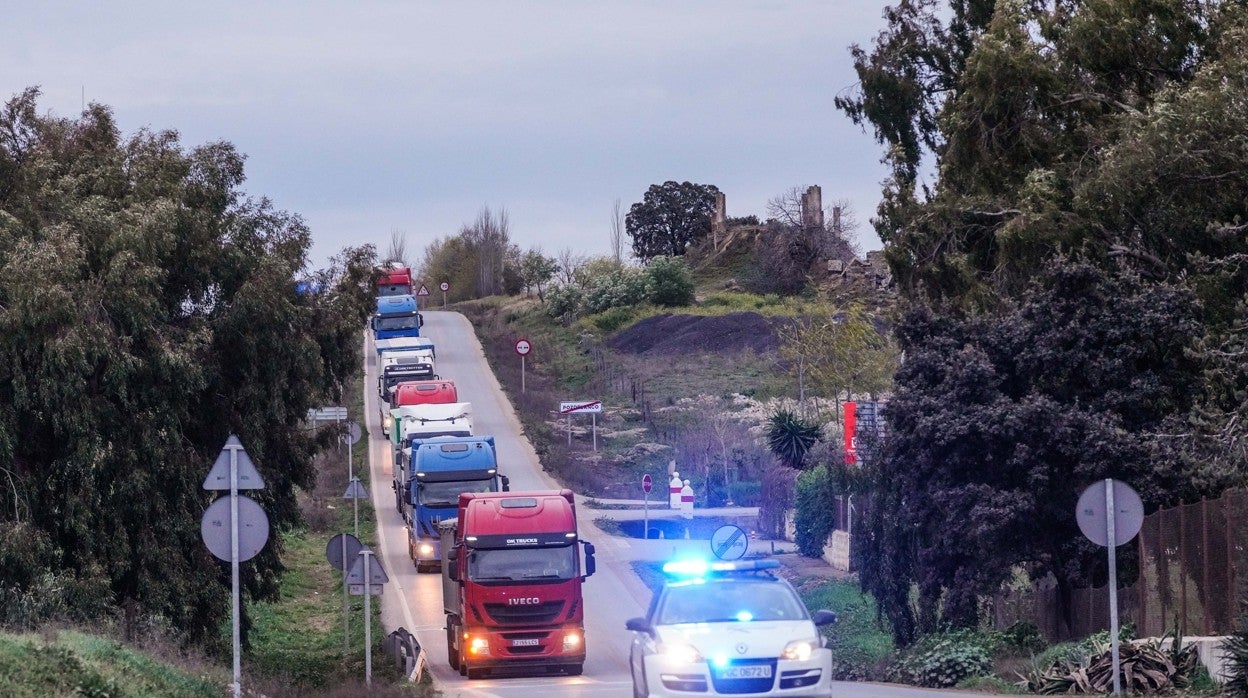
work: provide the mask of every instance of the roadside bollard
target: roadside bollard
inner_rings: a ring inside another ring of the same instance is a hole
[[[690,480],[683,480],[683,486],[680,491],[680,508],[682,512],[682,517],[686,519],[693,519],[694,496],[694,492],[690,484]]]
[[[683,484],[678,472],[673,472],[671,480],[669,484],[669,508],[677,510],[681,509],[682,503],[681,496]]]

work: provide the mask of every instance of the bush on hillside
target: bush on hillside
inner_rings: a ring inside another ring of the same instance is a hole
[[[838,493],[835,488],[833,475],[827,465],[822,464],[810,470],[799,473],[797,478],[795,500],[795,541],[801,554],[808,557],[817,558],[822,556],[825,543],[835,527],[836,505],[835,498]]]
[[[694,302],[695,288],[692,276],[684,260],[678,257],[657,257],[650,262],[645,271],[646,295],[649,302],[657,306],[668,307],[688,306]]]

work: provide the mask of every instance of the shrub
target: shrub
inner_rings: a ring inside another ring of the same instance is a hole
[[[835,492],[833,486],[833,479],[828,467],[822,464],[812,469],[798,474],[795,495],[795,541],[801,554],[810,557],[821,557],[825,543],[835,527]]]
[[[689,306],[694,302],[694,283],[689,270],[683,259],[676,257],[655,257],[645,270],[645,280],[646,296],[650,303],[663,307]]]
[[[837,613],[837,623],[822,628],[822,633],[826,636],[834,658],[833,679],[859,681],[885,678],[877,668],[882,665],[894,647],[891,636],[881,628],[877,620],[877,608],[871,596],[861,590],[857,582],[850,580],[829,580],[812,588],[804,588],[799,591],[809,609],[828,609]]]
[[[574,286],[556,286],[545,293],[545,301],[547,312],[551,317],[564,320],[576,317],[580,314],[584,299],[582,291]]]
[[[893,674],[903,682],[926,687],[949,688],[970,677],[990,674],[992,667],[990,653],[986,647],[987,639],[970,632],[963,631],[945,634],[930,635],[925,637],[895,665]]]
[[[608,274],[591,278],[586,288],[583,304],[583,311],[590,313],[599,313],[612,308],[638,304],[646,298],[646,280],[644,274],[638,270],[630,268],[621,268]]]
[[[587,319],[595,328],[604,333],[611,333],[631,323],[636,316],[636,309],[632,307],[616,307],[597,314]]]

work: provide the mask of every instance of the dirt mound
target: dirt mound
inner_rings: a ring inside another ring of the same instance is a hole
[[[759,353],[773,352],[779,348],[780,343],[772,320],[753,312],[736,312],[721,316],[700,316],[680,314],[662,314],[645,319],[619,332],[608,341],[609,346],[622,353],[645,355],[671,355],[695,352],[728,352],[750,350]]]

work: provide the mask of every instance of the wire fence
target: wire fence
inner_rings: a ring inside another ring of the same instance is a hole
[[[1133,583],[1118,589],[1120,622],[1133,625],[1138,637],[1155,637],[1177,628],[1183,635],[1219,635],[1234,631],[1240,610],[1239,600],[1248,596],[1248,490],[1230,490],[1217,499],[1163,509],[1145,517],[1140,534],[1135,538],[1138,572]],[[1001,629],[1019,621],[1032,621],[1050,641],[1059,641],[1080,638],[1109,627],[1109,604],[1107,587],[1076,589],[1070,594],[1069,613],[1065,613],[1055,583],[1047,579],[1021,591],[1002,592],[993,599],[992,611],[994,626]]]

